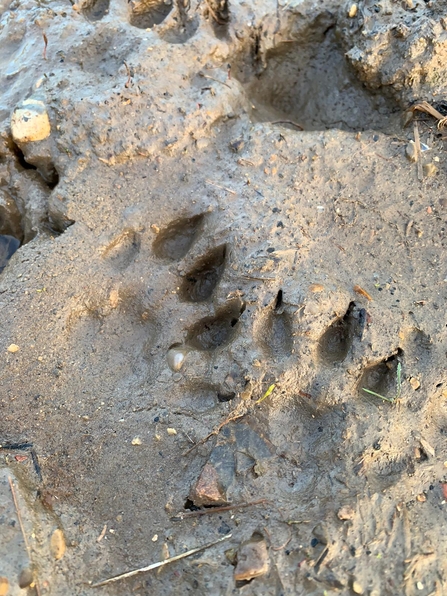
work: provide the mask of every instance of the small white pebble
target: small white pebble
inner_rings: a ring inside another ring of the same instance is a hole
[[[134,445],[141,445],[142,443],[142,441],[140,437],[136,437],[133,439],[132,440],[131,444]]]
[[[351,5],[348,12],[348,16],[349,18],[353,18],[357,15],[358,7],[355,3]]]
[[[418,590],[422,590],[424,589],[424,585],[423,583],[419,581],[416,585]]]
[[[156,542],[158,539],[158,534],[154,534],[154,536],[152,538],[152,542]]]
[[[177,435],[177,432],[175,428],[167,428],[167,431],[168,435],[173,436],[173,435]]]
[[[11,344],[7,349],[7,351],[11,353],[15,353],[19,351],[20,350],[19,346],[15,344]]]

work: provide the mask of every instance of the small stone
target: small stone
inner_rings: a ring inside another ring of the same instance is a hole
[[[156,542],[158,539],[158,534],[154,534],[154,536],[152,538],[152,542]]]
[[[140,437],[136,437],[132,439],[131,444],[135,446],[138,446],[142,444],[142,441]]]
[[[425,494],[423,493],[419,494],[418,493],[417,498],[416,496],[418,502],[426,502],[427,499]]]
[[[205,505],[225,505],[227,501],[226,493],[220,481],[218,473],[213,465],[208,462],[205,465],[195,485],[190,492],[190,498],[194,505],[199,507]]]
[[[196,140],[196,146],[198,150],[202,150],[209,146],[209,140],[205,138],[201,138]]]
[[[411,386],[414,391],[415,389],[415,391],[419,389],[421,385],[419,380],[417,378],[413,377],[412,376],[409,380]]]
[[[348,506],[342,506],[337,513],[338,518],[343,521],[348,520],[352,520],[355,516],[355,512],[352,507]]]
[[[7,596],[7,595],[9,591],[9,582],[7,578],[3,576],[0,576],[0,596]]]
[[[354,3],[349,7],[348,13],[348,17],[350,18],[354,18],[357,14],[358,10],[358,5]]]
[[[175,428],[167,428],[167,431],[168,435],[172,436],[177,435],[177,432]]]
[[[40,141],[49,137],[51,132],[51,127],[47,111],[44,103],[38,99],[29,98],[17,106],[13,113],[11,120],[11,130],[14,141],[18,144],[23,143]]]
[[[231,565],[236,566],[237,562],[237,550],[234,548],[232,548],[225,551],[225,555],[227,559],[230,563]]]
[[[245,143],[243,139],[239,139],[232,141],[230,144],[230,149],[235,153],[242,151],[245,145]]]
[[[19,587],[22,589],[29,587],[33,582],[34,580],[32,571],[30,568],[26,568],[21,571],[21,572],[19,576]]]
[[[50,544],[51,552],[55,560],[60,560],[64,556],[66,548],[66,544],[65,540],[64,535],[61,529],[56,529],[51,536],[51,540]]]
[[[428,163],[423,165],[423,172],[425,177],[431,177],[435,175],[438,171],[438,169],[434,163]]]
[[[176,372],[180,370],[184,363],[187,351],[184,347],[179,346],[175,346],[170,348],[167,354],[167,360],[168,364],[172,371]]]
[[[406,147],[405,151],[407,158],[411,161],[416,161],[417,159],[417,155],[415,142],[412,140],[410,140]]]
[[[109,301],[111,308],[115,309],[119,305],[120,299],[118,290],[114,289],[110,291],[109,297]]]
[[[418,590],[422,590],[424,589],[424,585],[421,581],[417,582],[416,586]]]
[[[263,575],[269,571],[269,561],[266,543],[261,534],[255,533],[249,541],[242,543],[238,551],[237,558],[237,564],[234,573],[235,581],[248,581],[256,577]]]
[[[364,591],[364,590],[361,584],[356,580],[355,580],[352,585],[353,592],[356,594],[363,595]]]
[[[15,353],[19,351],[20,350],[19,346],[15,344],[11,344],[7,349],[7,351],[11,353]]]
[[[310,292],[317,293],[324,291],[324,286],[321,284],[314,283],[316,284],[311,284],[309,287]]]

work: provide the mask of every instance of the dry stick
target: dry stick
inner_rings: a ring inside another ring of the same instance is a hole
[[[11,477],[9,475],[8,479],[13,499],[14,505],[16,510],[17,516],[22,534],[24,540],[30,563],[32,563],[31,550],[25,531],[19,507],[14,485]],[[41,594],[39,585],[36,578],[34,581],[37,595],[38,596]]]
[[[228,85],[228,84],[213,77],[208,75],[206,75],[203,73],[202,72],[200,76],[201,76],[204,78],[215,81],[216,82],[220,83],[226,86],[230,89],[232,88]]]
[[[227,535],[215,541],[193,549],[181,554],[159,562],[121,574],[91,585],[92,588],[99,587],[123,579],[135,576],[135,575],[161,567],[167,564],[190,556],[216,545],[221,542],[230,538],[231,538],[232,534],[227,534]]]
[[[226,191],[234,195],[238,194],[234,191],[230,189],[219,185],[209,180],[206,180],[207,183],[214,186],[218,188]]]
[[[415,122],[414,125],[415,148],[415,154],[417,166],[417,172],[418,180],[421,181],[423,180],[422,162],[421,157],[421,151],[419,131],[417,122]]]
[[[243,417],[249,412],[246,410],[241,412],[237,410],[243,405],[245,408],[245,404],[240,404],[230,414],[226,419],[222,422],[210,433],[205,437],[196,443],[188,450],[182,454],[185,456],[192,452],[194,449],[208,441],[208,439],[215,435],[217,435],[224,426],[233,421]]]
[[[43,55],[43,59],[45,60],[47,59],[46,54],[48,44],[48,40],[47,36],[44,31],[43,34],[44,46]]]
[[[289,120],[278,120],[271,122],[272,125],[277,124],[287,124],[292,125],[299,129],[299,130],[303,131],[304,129],[301,125],[293,121]]]
[[[188,512],[180,512],[175,516],[170,519],[175,520],[206,515],[228,511],[234,509],[245,508],[260,504],[271,502],[266,498],[247,503],[232,504],[226,506],[214,507],[207,509]]]

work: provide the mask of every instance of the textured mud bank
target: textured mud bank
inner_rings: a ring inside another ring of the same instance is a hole
[[[446,589],[445,500],[447,496],[446,262],[445,239],[447,222],[445,133],[434,117],[409,107],[425,102],[446,115],[447,4],[443,2],[232,2],[177,3],[109,0],[41,3],[0,1],[0,352],[0,594],[231,594],[442,595]],[[100,588],[88,584],[216,540],[231,533],[231,538],[191,558]]]

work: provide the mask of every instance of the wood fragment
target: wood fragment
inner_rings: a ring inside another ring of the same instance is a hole
[[[432,116],[439,121],[438,126],[439,128],[439,123],[446,120],[443,114],[442,114],[427,102],[424,101],[415,105],[411,107],[408,111],[414,114],[415,111],[420,111]],[[444,124],[441,126],[444,126],[445,122]]]
[[[373,301],[373,299],[369,293],[360,286],[359,285],[355,285],[353,288],[354,291],[358,294],[364,297],[369,301]]]
[[[155,569],[190,556],[197,553],[214,546],[232,537],[232,534],[228,534],[215,541],[193,549],[167,559],[149,565],[145,567],[140,568],[121,574],[112,577],[107,579],[90,585],[94,588],[102,586],[124,579]]]
[[[269,503],[270,501],[264,498],[259,500],[246,503],[237,503],[224,506],[215,507],[211,507],[207,509],[201,509],[196,511],[184,512],[180,512],[176,515],[170,518],[171,520],[175,521],[179,521],[186,518],[197,517],[204,515],[214,514],[241,508],[245,508],[253,506],[260,504]]]
[[[107,524],[105,524],[100,534],[97,539],[96,538],[97,543],[101,542],[105,535],[107,530]]]

